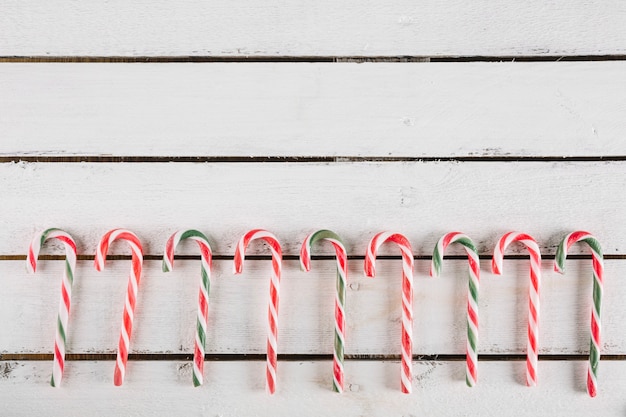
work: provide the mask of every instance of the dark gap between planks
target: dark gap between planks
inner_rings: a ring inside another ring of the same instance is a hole
[[[360,162],[509,162],[619,162],[626,161],[626,155],[617,155],[603,156],[599,155],[583,156],[527,156],[505,155],[479,155],[442,157],[390,156],[128,156],[94,155],[50,156],[8,155],[0,155],[0,163],[16,163],[20,162],[39,163],[337,163]]]
[[[0,255],[0,261],[26,261],[26,255]],[[38,260],[49,260],[58,261],[65,260],[65,255],[39,255]],[[246,255],[245,258],[249,260],[253,260],[272,261],[271,255]],[[121,260],[131,260],[131,255],[110,255],[105,258],[112,261]],[[626,254],[610,254],[603,257],[606,260],[626,260]],[[528,255],[505,255],[504,260],[530,260]],[[579,255],[568,255],[566,259],[583,260],[591,260],[593,256],[586,254]],[[174,259],[187,260],[200,260],[200,255],[175,255]],[[312,255],[311,260],[335,260],[335,255]],[[144,255],[142,259],[150,261],[161,261],[164,255]],[[463,260],[467,259],[467,255],[446,255],[443,260]],[[213,255],[212,260],[234,260],[234,256],[230,255]],[[375,257],[380,260],[399,260],[403,257],[396,255],[382,256]],[[94,261],[95,255],[78,255],[76,260],[85,261]],[[283,255],[282,260],[296,261],[301,258],[297,255]],[[415,255],[413,260],[432,260],[432,256],[424,255]],[[350,255],[347,260],[364,260],[366,257],[359,255]],[[556,255],[542,255],[542,260],[554,260]],[[492,255],[479,255],[480,260],[492,260]]]
[[[135,354],[131,353],[128,359],[132,361],[172,361],[193,360],[193,353],[169,354]],[[266,354],[206,354],[204,360],[211,361],[266,361]],[[332,361],[333,354],[278,354],[278,361]],[[0,354],[0,361],[53,361],[53,354],[18,354]],[[117,357],[115,353],[92,354],[66,354],[66,361],[114,361]],[[526,355],[520,354],[482,354],[478,356],[479,361],[491,362],[496,361],[526,361]],[[413,360],[426,362],[437,361],[466,361],[466,355],[427,355],[413,354]],[[559,354],[553,355],[546,354],[538,356],[540,361],[587,361],[590,355],[578,354]],[[383,360],[394,361],[400,361],[400,355],[345,355],[345,360],[364,361],[379,361]],[[607,355],[600,356],[602,361],[626,361],[626,355]]]
[[[584,55],[562,56],[554,55],[548,56],[544,55],[530,56],[484,56],[480,55],[470,56],[337,56],[140,56],[136,57],[114,56],[0,56],[0,63],[137,63],[366,63],[370,62],[377,63],[389,63],[468,62],[538,62],[585,61],[619,61],[626,60],[626,55],[614,54],[610,55]]]

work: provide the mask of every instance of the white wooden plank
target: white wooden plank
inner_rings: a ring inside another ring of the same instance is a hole
[[[4,64],[0,66],[0,126],[0,155],[23,155],[256,156],[388,156],[413,157],[486,156],[602,156],[625,155],[626,62],[596,62],[592,63],[476,63],[454,64],[140,64]]]
[[[626,9],[621,1],[574,1],[554,0],[547,3],[537,0],[522,3],[511,1],[494,3],[484,0],[468,3],[458,0],[449,2],[373,1],[350,1],[339,4],[326,0],[309,3],[287,3],[275,1],[262,4],[249,0],[239,2],[235,7],[228,1],[145,1],[128,3],[120,0],[80,4],[67,0],[41,1],[4,1],[0,18],[0,56],[60,56],[77,55],[100,56],[342,56],[397,56],[415,55],[438,56],[478,55],[548,56],[625,53]]]
[[[211,237],[215,254],[232,255],[237,242],[247,230],[262,227],[276,234],[283,246],[283,253],[297,255],[305,235],[318,228],[332,228],[344,238],[351,254],[363,256],[369,239],[381,230],[397,230],[411,239],[415,255],[430,255],[438,239],[446,232],[461,230],[474,239],[482,253],[490,254],[498,238],[508,230],[520,230],[535,236],[545,253],[554,253],[556,246],[568,232],[586,228],[600,239],[607,254],[626,254],[626,224],[623,220],[625,164],[621,162],[588,163],[502,162],[459,163],[449,162],[408,163],[287,163],[271,164],[205,163],[167,163],[131,164],[87,163],[79,164],[13,163],[1,164],[0,229],[4,238],[0,240],[0,254],[25,254],[34,232],[50,227],[63,227],[77,239],[80,254],[93,254],[98,241],[105,232],[116,227],[130,228],[143,240],[146,254],[161,254],[164,243],[173,232],[182,227],[200,228]],[[122,244],[111,247],[111,253],[129,253],[128,248]],[[261,244],[254,244],[249,253],[269,253]],[[589,252],[581,244],[572,253]],[[332,249],[324,246],[318,250],[330,253]]]
[[[130,362],[125,384],[122,388],[112,386],[113,362],[69,362],[62,387],[56,390],[48,385],[50,364],[45,362],[1,362],[0,391],[6,411],[15,416],[29,416],[43,414],[53,416],[84,416],[86,411],[92,416],[127,415],[166,416],[176,415],[219,416],[293,416],[295,410],[301,416],[337,415],[352,416],[403,416],[422,415],[437,416],[508,415],[512,413],[518,416],[554,415],[582,416],[599,415],[610,417],[624,415],[623,387],[626,382],[626,363],[620,361],[601,364],[598,397],[591,400],[584,391],[585,362],[541,362],[539,386],[532,388],[525,387],[518,362],[482,362],[479,383],[473,388],[466,388],[464,380],[464,364],[460,362],[414,362],[414,392],[408,396],[399,391],[399,363],[351,361],[346,363],[347,380],[351,389],[342,394],[333,393],[329,384],[331,361],[280,363],[278,367],[278,392],[273,396],[266,395],[263,388],[264,362],[212,362],[205,365],[206,384],[199,388],[191,387],[191,368],[186,362]]]
[[[139,293],[131,351],[135,353],[191,353],[193,349],[199,268],[198,261],[179,260],[173,273],[162,274],[159,261],[147,261]],[[207,352],[211,354],[264,354],[270,261],[246,261],[243,277],[232,276],[232,261],[216,261],[211,286]],[[3,324],[0,336],[0,354],[52,353],[62,261],[43,261],[36,276],[27,276],[23,262],[3,261],[0,265],[0,319]],[[331,354],[333,337],[333,307],[335,280],[334,261],[314,261],[312,273],[300,272],[297,261],[285,261],[279,315],[279,354]],[[363,277],[361,260],[350,261],[349,287],[346,301],[347,323],[346,354],[400,355],[400,260],[384,260],[377,262],[378,276],[374,279]],[[437,279],[428,277],[428,262],[418,260],[415,274],[414,317],[414,355],[465,354],[466,330],[467,261],[446,260],[442,276]],[[97,274],[90,262],[80,261],[76,276],[68,342],[68,353],[116,353],[129,261],[112,261],[108,270]],[[567,277],[552,272],[552,262],[543,263],[544,278],[539,346],[541,354],[587,354],[589,347],[589,314],[591,303],[591,261],[568,261]],[[481,318],[479,352],[483,354],[524,354],[526,349],[528,261],[505,261],[505,276],[497,277],[490,274],[488,262],[483,261],[479,308]],[[606,354],[626,354],[625,307],[626,288],[619,279],[626,274],[626,261],[608,261],[606,267],[606,288],[603,313],[604,321],[602,351]]]

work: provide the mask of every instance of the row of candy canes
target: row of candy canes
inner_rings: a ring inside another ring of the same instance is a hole
[[[365,275],[374,278],[376,253],[381,245],[387,241],[395,243],[400,247],[403,261],[402,275],[401,392],[410,393],[412,385],[413,269],[414,258],[409,240],[400,233],[381,232],[373,237],[368,246],[364,264]],[[76,244],[70,235],[60,229],[52,228],[37,234],[30,245],[27,257],[27,268],[35,273],[39,251],[47,239],[59,239],[66,247],[66,257],[55,337],[53,372],[50,385],[59,386],[63,375],[66,339],[76,261]],[[114,229],[105,234],[99,243],[95,257],[95,266],[98,271],[103,270],[109,245],[118,239],[128,241],[132,251],[132,265],[127,289],[113,383],[118,386],[123,383],[128,356],[138,289],[142,270],[143,252],[140,240],[134,233],[123,229]],[[469,284],[467,310],[466,384],[473,387],[477,379],[478,313],[478,295],[480,275],[478,250],[471,239],[462,233],[453,232],[445,235],[438,241],[433,254],[430,275],[435,277],[440,273],[446,248],[455,242],[465,247],[469,263]],[[337,278],[335,302],[335,336],[333,360],[333,390],[341,393],[344,388],[345,304],[347,280],[347,251],[338,234],[328,230],[319,230],[307,236],[302,245],[300,257],[302,269],[310,271],[311,246],[319,240],[329,241],[335,249],[337,262]],[[495,248],[492,260],[492,272],[501,275],[504,252],[511,243],[520,242],[526,246],[530,254],[530,274],[527,360],[527,385],[534,386],[537,382],[537,363],[538,329],[540,306],[541,256],[538,244],[530,235],[510,231],[500,238]],[[194,347],[193,386],[202,385],[207,325],[212,253],[207,237],[197,230],[184,230],[175,233],[167,240],[163,257],[163,272],[172,271],[175,248],[181,240],[190,239],[198,243],[201,254],[201,279],[198,299],[197,328]],[[279,297],[282,256],[280,243],[274,235],[262,229],[254,229],[245,234],[238,243],[234,258],[235,273],[242,273],[245,250],[253,240],[262,239],[269,245],[272,255],[272,268],[268,314],[266,385],[269,394],[275,393],[276,381]],[[600,356],[600,341],[601,327],[600,316],[603,285],[603,254],[599,243],[589,232],[577,231],[566,236],[557,249],[554,267],[557,272],[563,273],[567,252],[574,243],[582,241],[588,244],[592,250],[593,272],[593,300],[591,316],[591,331],[590,354],[587,375],[587,391],[593,398],[597,392],[597,372]]]

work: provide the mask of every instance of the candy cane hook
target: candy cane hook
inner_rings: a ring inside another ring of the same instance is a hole
[[[199,231],[191,229],[176,232],[167,240],[165,248],[162,267],[164,273],[173,270],[174,254],[175,249],[180,241],[186,239],[190,239],[196,241],[199,246],[201,254],[201,279],[199,288],[196,333],[194,349],[193,376],[193,383],[196,387],[203,384],[204,361],[207,325],[208,319],[208,300],[210,285],[210,275],[212,260],[212,252],[206,236]]]
[[[393,242],[399,245],[402,253],[403,262],[402,277],[402,315],[401,342],[402,348],[401,363],[402,367],[401,372],[401,388],[403,393],[411,393],[412,389],[412,352],[413,304],[413,257],[411,245],[407,238],[401,234],[386,232],[381,232],[374,236],[371,240],[368,246],[365,259],[364,266],[365,275],[369,277],[375,277],[375,265],[376,253],[378,249],[384,242],[389,241]]]
[[[58,388],[61,384],[65,362],[66,344],[66,339],[68,332],[68,321],[70,312],[71,302],[72,287],[74,276],[77,256],[76,251],[76,245],[72,237],[61,229],[51,228],[36,234],[29,247],[27,258],[27,268],[31,273],[35,273],[37,265],[37,260],[41,248],[47,239],[55,238],[64,244],[66,252],[65,266],[61,286],[61,296],[58,313],[54,347],[54,359],[52,376],[50,382],[51,386]]]
[[[300,253],[300,261],[302,269],[306,271],[310,271],[311,247],[314,243],[320,240],[327,240],[332,244],[336,252],[337,268],[337,276],[335,300],[335,334],[333,364],[333,391],[341,393],[344,389],[344,356],[345,334],[345,303],[347,279],[347,253],[344,245],[339,236],[330,230],[320,230],[308,235],[302,245]]]
[[[452,243],[458,243],[464,246],[466,252],[468,257],[469,267],[469,287],[467,309],[467,335],[466,358],[466,382],[469,387],[473,387],[476,383],[477,379],[477,364],[478,326],[479,322],[478,313],[478,295],[480,274],[479,259],[476,247],[472,240],[467,236],[459,232],[452,232],[443,236],[438,242],[434,250],[430,272],[430,277],[435,277],[439,275],[441,270],[445,249]]]
[[[254,229],[245,234],[238,243],[234,258],[234,273],[239,275],[243,270],[243,264],[246,248],[252,240],[261,239],[269,244],[272,255],[272,271],[270,283],[270,297],[268,309],[267,361],[266,368],[266,387],[269,394],[274,394],[276,387],[277,347],[278,326],[277,322],[278,318],[279,295],[281,272],[282,253],[280,244],[275,236],[269,232],[261,229]]]
[[[582,241],[588,244],[592,252],[593,276],[593,304],[591,313],[590,348],[590,354],[587,375],[587,388],[588,394],[594,398],[597,394],[597,373],[600,357],[601,327],[601,308],[603,289],[603,273],[604,269],[603,260],[603,253],[600,244],[597,239],[587,232],[583,231],[576,231],[566,236],[557,249],[554,266],[554,270],[560,273],[564,273],[565,261],[568,251],[574,243]]]
[[[103,271],[105,264],[106,254],[111,243],[118,239],[125,240],[129,243],[132,253],[132,262],[125,300],[123,318],[118,345],[118,350],[114,375],[114,385],[119,386],[123,385],[126,370],[134,317],[134,312],[137,298],[138,288],[141,277],[143,258],[143,252],[141,243],[138,237],[133,233],[124,229],[115,229],[106,233],[102,238],[97,248],[94,265],[97,271]]]
[[[519,242],[524,244],[528,250],[530,255],[530,275],[529,298],[529,311],[527,329],[528,340],[527,345],[526,380],[528,386],[537,386],[538,347],[538,339],[539,333],[538,328],[540,309],[541,260],[541,256],[539,247],[535,239],[526,234],[517,232],[508,232],[500,238],[494,250],[491,267],[494,274],[498,275],[502,274],[504,252],[509,245],[514,242]]]

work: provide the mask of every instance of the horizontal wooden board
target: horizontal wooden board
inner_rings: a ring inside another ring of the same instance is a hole
[[[341,64],[0,64],[0,155],[191,156],[323,156],[402,157],[531,156],[626,156],[626,119],[622,116],[626,107],[626,62],[596,62],[586,63]]]
[[[193,350],[200,261],[178,260],[172,273],[162,274],[160,262],[147,261],[140,288],[131,351],[140,354],[190,354]],[[270,261],[247,260],[242,276],[232,276],[232,261],[215,261],[210,296],[209,321],[206,350],[210,354],[265,354]],[[43,261],[34,277],[25,273],[24,262],[2,261],[0,266],[0,318],[3,327],[0,337],[0,354],[52,353],[62,261]],[[297,261],[285,261],[281,290],[279,318],[279,353],[303,355],[332,354],[335,280],[335,262],[314,260],[311,273],[300,272]],[[346,303],[347,323],[346,353],[350,355],[400,355],[400,260],[378,260],[376,279],[364,278],[362,260],[349,262],[349,286]],[[429,262],[418,261],[415,270],[414,308],[414,355],[461,355],[465,353],[466,331],[467,261],[446,259],[441,278],[428,277]],[[129,261],[111,261],[104,273],[95,272],[91,262],[81,261],[76,274],[68,342],[68,354],[116,353]],[[539,345],[541,355],[587,354],[589,347],[589,315],[591,303],[591,262],[587,260],[569,260],[565,277],[552,272],[552,262],[544,261]],[[507,260],[503,277],[491,275],[487,261],[482,262],[482,277],[479,301],[480,325],[479,354],[524,354],[526,347],[528,260]],[[626,274],[626,261],[608,261],[606,267],[606,288],[603,311],[604,321],[602,352],[606,354],[626,354],[626,306],[622,301],[626,296],[626,288],[619,279]]]
[[[508,0],[497,4],[484,0],[468,3],[458,0],[450,2],[378,1],[372,0],[337,3],[327,0],[312,3],[256,2],[249,0],[238,2],[236,7],[224,0],[208,2],[196,1],[171,3],[163,0],[126,3],[118,0],[77,5],[67,0],[56,0],[43,3],[32,0],[25,2],[10,1],[4,4],[0,20],[0,56],[229,56],[233,57],[276,56],[505,56],[541,56],[622,54],[626,53],[626,9],[621,1],[531,1],[522,3]]]
[[[54,389],[48,385],[51,364],[46,362],[1,362],[0,390],[6,411],[13,416],[28,416],[44,414],[48,416],[84,416],[87,409],[92,416],[129,415],[166,416],[177,415],[212,416],[292,416],[296,409],[299,416],[335,415],[340,412],[343,416],[423,416],[507,415],[513,413],[518,416],[557,415],[580,416],[596,415],[621,417],[624,408],[623,387],[626,382],[626,362],[601,363],[598,397],[592,401],[584,391],[585,362],[542,362],[539,386],[532,388],[524,386],[519,362],[480,362],[481,372],[477,386],[467,389],[464,380],[464,364],[460,362],[414,362],[413,394],[401,394],[399,387],[399,362],[346,362],[346,374],[349,390],[339,395],[330,389],[330,361],[280,363],[278,367],[278,392],[270,397],[263,391],[264,362],[212,362],[206,364],[204,386],[195,389],[191,385],[191,366],[184,362],[133,362],[129,364],[125,385],[120,388],[112,385],[113,362],[69,362],[62,388]]]
[[[585,228],[597,236],[607,254],[626,254],[626,225],[623,216],[626,164],[622,162],[589,163],[523,162],[514,163],[494,162],[468,163],[442,162],[401,163],[286,163],[272,164],[204,163],[160,163],[140,164],[90,163],[77,164],[17,163],[0,164],[1,197],[0,202],[0,255],[24,255],[34,233],[49,227],[63,227],[76,238],[80,254],[94,254],[97,243],[105,232],[116,227],[125,227],[139,234],[147,254],[162,254],[166,239],[179,228],[188,227],[200,229],[210,236],[215,254],[232,256],[237,242],[247,230],[264,227],[278,236],[285,254],[297,255],[306,235],[319,228],[330,228],[344,237],[350,254],[364,256],[368,241],[379,231],[393,230],[406,234],[412,243],[414,255],[430,255],[438,239],[445,233],[458,230],[472,236],[482,254],[491,254],[498,238],[508,230],[520,230],[535,236],[545,254],[554,254],[558,244],[568,232]],[[120,244],[111,248],[111,254],[129,254],[128,246]],[[270,254],[262,244],[250,247],[250,254]],[[571,253],[589,253],[587,248],[578,244]],[[390,248],[380,253],[398,255],[398,249]],[[318,253],[330,253],[333,249],[323,246]]]

